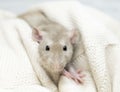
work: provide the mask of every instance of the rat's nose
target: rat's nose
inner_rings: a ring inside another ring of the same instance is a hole
[[[57,64],[54,66],[58,69],[61,67],[59,66],[61,65]]]
[[[54,68],[58,71],[62,71],[60,70],[64,69],[62,65],[59,63],[58,63],[54,65]]]

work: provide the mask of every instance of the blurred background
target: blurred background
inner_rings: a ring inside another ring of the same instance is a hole
[[[86,5],[88,5],[96,8],[106,13],[116,19],[120,21],[120,0],[79,0],[80,2]],[[14,12],[18,14],[24,12],[28,9],[29,9],[30,6],[39,2],[54,1],[56,0],[0,0],[0,9],[8,10]],[[68,1],[70,0],[66,0]]]

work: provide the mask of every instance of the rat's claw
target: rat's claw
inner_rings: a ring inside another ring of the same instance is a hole
[[[71,73],[64,69],[63,74],[65,76],[68,78],[71,78],[71,80],[74,76],[71,75]]]
[[[80,74],[79,77],[82,78],[86,76],[85,74]]]
[[[83,76],[78,74],[79,75],[76,74],[73,79],[73,81],[74,79],[77,84],[82,83],[83,85],[83,81],[84,82],[82,78],[83,78]],[[82,77],[81,78],[81,76],[82,76]]]
[[[78,84],[79,84],[79,81],[76,79],[72,79]]]
[[[64,69],[63,74],[65,76],[70,79],[73,79],[77,84],[82,83],[83,85],[83,81],[84,82],[82,78],[86,76],[85,74],[81,74],[82,70],[79,69],[77,72],[73,73],[70,72]]]

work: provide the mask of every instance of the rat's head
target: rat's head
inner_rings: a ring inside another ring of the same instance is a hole
[[[47,71],[52,70],[54,72],[59,72],[63,71],[64,68],[69,61],[70,63],[71,57],[72,59],[73,49],[73,44],[77,42],[78,39],[77,39],[78,34],[76,30],[70,31],[69,31],[62,26],[58,25],[48,25],[46,26],[42,26],[38,28],[33,30],[33,39],[37,42],[39,43],[39,53],[42,61],[40,62],[45,69],[50,69]]]

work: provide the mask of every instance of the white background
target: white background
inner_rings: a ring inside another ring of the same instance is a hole
[[[81,3],[94,7],[106,13],[111,16],[120,21],[120,0],[79,0]],[[20,13],[24,12],[28,9],[29,9],[30,6],[39,2],[52,1],[54,0],[0,0],[0,9],[8,10],[16,13]]]

